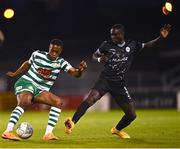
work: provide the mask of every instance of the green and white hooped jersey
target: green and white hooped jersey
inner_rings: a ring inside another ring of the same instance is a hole
[[[44,51],[37,51],[33,52],[29,60],[29,62],[31,65],[31,66],[27,73],[21,77],[32,82],[38,89],[43,90],[49,91],[52,86],[57,78],[57,77],[61,70],[65,71],[66,72],[72,67],[67,61],[60,57],[53,61],[48,58],[48,53]]]

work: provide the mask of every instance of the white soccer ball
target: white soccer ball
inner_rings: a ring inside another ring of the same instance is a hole
[[[19,137],[23,139],[27,139],[32,136],[33,132],[33,130],[32,125],[31,125],[27,122],[23,122],[19,124],[17,128],[16,132]]]

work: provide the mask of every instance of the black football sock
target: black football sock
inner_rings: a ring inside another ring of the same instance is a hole
[[[126,115],[124,115],[121,120],[120,120],[116,126],[117,131],[118,130],[121,130],[129,125],[132,121],[132,119],[131,119]]]
[[[76,124],[78,121],[84,114],[90,106],[89,105],[87,101],[86,100],[81,103],[73,116],[72,121]]]

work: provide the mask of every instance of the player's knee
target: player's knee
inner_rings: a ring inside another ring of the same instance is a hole
[[[95,91],[92,91],[89,95],[86,100],[89,105],[90,106],[91,106],[97,102],[100,98],[100,96],[99,92]]]
[[[58,97],[56,100],[56,107],[61,109],[63,104],[60,98]]]
[[[25,98],[18,101],[18,106],[23,107],[21,108],[26,109],[30,104],[31,106],[32,101],[31,100],[33,99],[27,98],[29,99]]]
[[[31,95],[27,95],[25,96],[21,96],[19,100],[18,101],[18,106],[23,107],[21,108],[25,109],[32,104],[32,96]]]
[[[90,106],[91,106],[96,103],[98,99],[93,97],[89,98],[86,99],[86,100],[89,105]]]

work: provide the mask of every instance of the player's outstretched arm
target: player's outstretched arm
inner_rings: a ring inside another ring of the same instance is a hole
[[[152,47],[158,43],[161,39],[163,39],[167,38],[167,35],[168,37],[170,30],[171,32],[171,25],[169,24],[165,24],[160,30],[160,35],[155,39],[145,43],[144,46],[146,48]]]
[[[76,77],[80,77],[86,69],[87,67],[87,65],[85,61],[81,61],[79,65],[79,68],[75,68],[73,67],[68,70],[68,73],[73,76]]]
[[[11,77],[15,77],[25,72],[30,68],[31,64],[27,61],[26,61],[14,72],[8,72],[5,74]]]
[[[0,47],[1,47],[3,43],[5,38],[3,33],[0,29]]]

